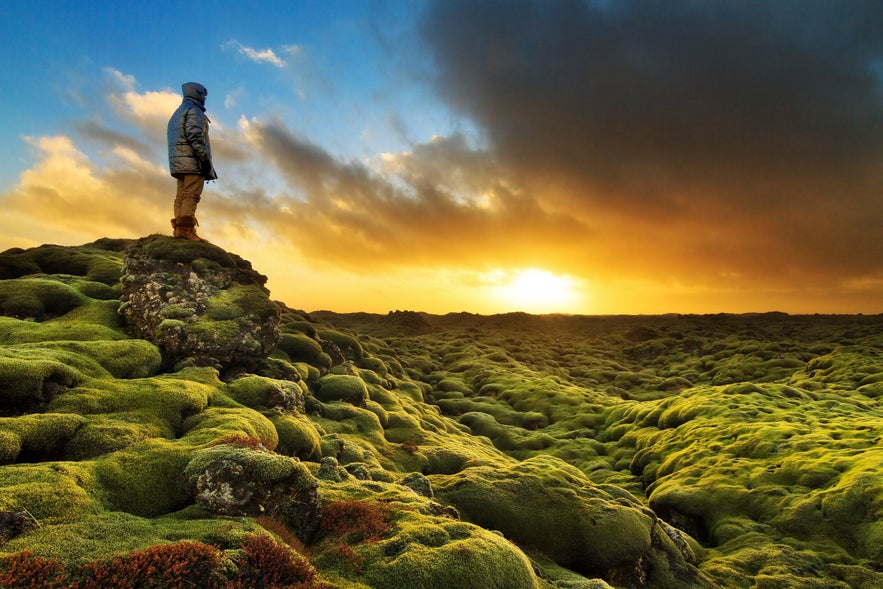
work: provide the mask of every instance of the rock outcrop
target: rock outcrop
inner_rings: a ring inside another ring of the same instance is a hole
[[[268,514],[278,516],[302,541],[309,542],[318,529],[320,518],[318,482],[298,459],[287,457],[262,449],[245,448],[226,445],[219,445],[196,452],[187,467],[185,473],[188,487],[197,503],[220,515],[231,516],[255,516]]]
[[[279,340],[278,324],[280,315],[279,307],[269,299],[269,292],[265,287],[266,277],[253,270],[250,263],[237,256],[209,243],[180,240],[157,235],[137,240],[127,249],[122,281],[122,297],[119,312],[125,319],[127,334],[147,340],[158,346],[166,363],[172,365],[187,360],[197,365],[212,365],[222,369],[237,367],[252,369],[266,359]]]

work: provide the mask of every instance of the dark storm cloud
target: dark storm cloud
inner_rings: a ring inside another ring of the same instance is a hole
[[[695,2],[461,1],[439,0],[430,6],[422,30],[438,65],[438,89],[452,107],[472,118],[484,129],[499,163],[552,205],[572,207],[574,216],[587,209],[634,220],[673,223],[692,240],[669,253],[691,257],[691,263],[717,260],[739,271],[778,272],[785,260],[799,273],[872,274],[883,271],[883,241],[878,238],[883,211],[883,2]],[[708,224],[720,226],[720,232],[708,232]]]
[[[553,234],[570,243],[586,230],[568,217],[543,211],[530,197],[514,192],[501,183],[490,157],[469,147],[462,137],[439,138],[408,153],[390,156],[390,173],[381,173],[357,161],[343,162],[316,145],[290,131],[280,120],[267,124],[253,123],[252,135],[260,152],[272,161],[288,181],[289,194],[284,200],[249,202],[250,213],[313,257],[361,270],[392,265],[426,264],[479,266],[510,263],[513,256],[523,261],[539,256],[563,264],[569,253],[563,242],[547,238]]]

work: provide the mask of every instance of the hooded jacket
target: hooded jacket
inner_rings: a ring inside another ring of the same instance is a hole
[[[207,180],[214,180],[218,177],[213,167],[208,129],[210,121],[205,114],[205,99],[207,95],[207,89],[199,83],[189,82],[182,85],[183,101],[169,120],[167,131],[169,166],[171,175],[176,178],[185,175],[202,175]]]

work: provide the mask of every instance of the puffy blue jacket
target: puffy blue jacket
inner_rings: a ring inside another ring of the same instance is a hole
[[[190,82],[182,85],[184,99],[169,121],[167,130],[169,165],[171,175],[175,177],[186,175],[202,175],[207,180],[214,180],[218,177],[213,167],[208,129],[210,121],[205,114],[205,98],[208,92],[201,84]]]

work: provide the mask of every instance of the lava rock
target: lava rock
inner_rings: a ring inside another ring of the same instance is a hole
[[[8,512],[4,511],[0,513],[0,543],[5,542],[22,534],[34,525],[34,519],[25,512]]]
[[[214,513],[227,516],[245,516],[252,517],[265,514],[272,514],[283,519],[285,524],[304,542],[309,542],[318,529],[320,518],[320,499],[318,489],[318,481],[298,459],[284,456],[265,450],[222,445],[202,449],[193,456],[185,470],[187,486],[196,503],[204,506]]]
[[[263,362],[279,341],[278,325],[280,314],[278,306],[269,299],[269,292],[265,287],[266,277],[253,270],[250,263],[237,256],[209,243],[184,240],[155,235],[135,241],[127,250],[121,286],[122,295],[119,313],[125,320],[127,334],[153,342],[161,350],[165,364],[172,365],[186,360],[193,364],[214,366],[222,370],[237,366],[251,369]]]

